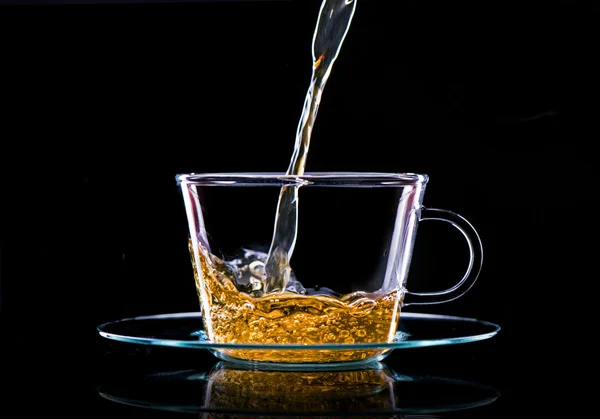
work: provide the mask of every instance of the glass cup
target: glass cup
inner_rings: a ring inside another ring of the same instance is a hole
[[[436,304],[456,299],[469,290],[478,277],[482,263],[482,245],[476,230],[461,216],[448,210],[425,208],[422,204],[428,177],[422,174],[327,172],[295,176],[273,173],[180,174],[176,178],[182,193],[189,227],[189,248],[206,336],[216,343],[239,344],[240,349],[217,349],[215,355],[228,361],[265,362],[283,364],[315,364],[365,362],[383,359],[390,350],[384,347],[364,349],[360,343],[392,343],[396,338],[402,308],[411,305]],[[418,224],[428,220],[446,221],[458,229],[467,241],[470,261],[463,277],[453,286],[441,291],[415,293],[406,287]],[[265,266],[271,245],[280,193],[285,188],[297,188],[296,214],[280,214],[297,223],[297,233],[288,241],[294,244],[284,267],[284,279],[277,291],[269,291]],[[281,344],[281,350],[260,350],[260,344]],[[285,349],[288,344],[296,345],[294,350]],[[307,350],[296,350],[299,343]]]

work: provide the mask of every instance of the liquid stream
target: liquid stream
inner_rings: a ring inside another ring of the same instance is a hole
[[[313,66],[311,81],[305,100],[302,114],[298,126],[293,154],[286,175],[300,175],[304,173],[312,132],[323,91],[353,18],[357,0],[324,0],[321,6],[313,38],[312,48]],[[298,225],[299,185],[282,187],[279,198],[272,241],[262,277],[262,291],[266,294],[285,291],[290,281],[290,261],[294,248],[297,236]]]
[[[192,258],[197,289],[201,301],[203,319],[209,339],[221,343],[338,344],[393,342],[398,323],[404,290],[400,288],[369,293],[360,291],[342,296],[329,288],[305,288],[296,278],[290,266],[290,262],[297,238],[299,202],[299,184],[282,186],[279,196],[272,239],[268,254],[247,250],[240,259],[225,261],[213,255],[199,243],[196,258]],[[312,132],[323,91],[353,18],[357,0],[324,0],[321,5],[312,43],[312,76],[297,130],[294,149],[286,175],[300,175],[304,173]],[[237,349],[222,349],[220,353],[236,358],[282,362],[322,362],[359,360],[374,357],[386,350],[304,350],[300,351],[280,350],[253,351]]]

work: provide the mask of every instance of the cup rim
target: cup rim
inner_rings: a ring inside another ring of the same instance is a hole
[[[225,172],[221,173],[182,173],[175,176],[178,185],[209,186],[281,186],[289,185],[302,186],[372,187],[390,187],[424,185],[428,182],[428,176],[424,174],[410,173],[360,172],[307,172],[301,175],[291,175],[281,172]]]

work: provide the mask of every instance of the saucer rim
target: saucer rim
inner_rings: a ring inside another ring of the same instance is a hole
[[[436,346],[469,343],[489,339],[501,332],[501,326],[492,322],[469,317],[429,313],[403,312],[400,319],[399,328],[403,321],[409,320],[442,321],[451,321],[463,323],[474,323],[489,328],[487,331],[473,335],[430,339],[410,340],[410,335],[401,331],[397,332],[394,342],[357,343],[349,344],[338,343],[334,344],[287,344],[219,343],[206,340],[181,340],[177,339],[131,336],[109,332],[106,329],[119,323],[153,320],[164,320],[190,318],[201,319],[201,312],[192,312],[167,313],[129,317],[103,323],[96,328],[100,336],[110,340],[143,345],[187,348],[192,349],[233,349],[256,350],[353,350],[363,349],[382,350],[386,349],[390,350]],[[203,337],[199,334],[199,338]]]

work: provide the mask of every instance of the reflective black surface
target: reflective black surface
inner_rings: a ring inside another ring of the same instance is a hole
[[[130,377],[108,377],[98,386],[98,393],[105,399],[121,404],[169,412],[255,415],[298,416],[363,416],[422,415],[453,412],[474,409],[493,403],[499,398],[499,392],[493,388],[466,381],[432,376],[414,376],[398,374],[382,363],[372,363],[357,369],[336,369],[329,371],[283,371],[258,369],[220,362],[207,371],[192,370],[166,371]]]
[[[226,417],[230,415],[282,417],[347,416],[370,417],[401,417],[405,415],[432,415],[438,417],[500,417],[511,413],[513,392],[501,369],[502,358],[488,353],[493,350],[489,344],[475,344],[469,348],[436,350],[432,348],[409,351],[395,351],[384,362],[367,365],[359,369],[337,369],[313,371],[286,371],[244,368],[239,365],[219,362],[212,355],[173,348],[159,349],[123,344],[101,344],[99,353],[93,358],[85,358],[72,342],[61,350],[34,351],[32,347],[20,348],[19,354],[3,351],[3,360],[28,360],[19,367],[12,365],[1,378],[8,389],[3,407],[8,412],[14,407],[26,408],[30,412],[84,413],[99,415],[127,414],[136,417],[156,417],[207,414],[211,417]]]
[[[35,6],[0,6],[0,413],[7,417],[14,407],[25,413],[108,417],[123,414],[135,417],[188,415],[116,403],[98,393],[103,383],[123,383],[121,397],[139,397],[138,380],[148,374],[188,371],[207,374],[219,361],[209,353],[173,348],[150,348],[105,340],[95,330],[99,324],[127,317],[198,310],[187,244],[187,223],[174,175],[187,172],[284,171],[289,161],[295,130],[310,76],[310,43],[319,1],[202,2]],[[387,1],[359,0],[355,21],[326,88],[313,135],[307,170],[414,172],[430,175],[424,205],[450,209],[468,218],[481,234],[484,250],[483,270],[477,284],[460,300],[420,311],[477,318],[502,325],[502,331],[492,339],[471,344],[393,352],[384,362],[395,374],[463,381],[495,389],[500,395],[494,402],[461,411],[430,413],[442,417],[503,417],[590,413],[582,406],[593,389],[579,379],[592,375],[595,327],[595,294],[591,289],[597,269],[597,162],[599,70],[597,65],[598,7],[595,2],[396,2],[390,11]],[[454,283],[466,263],[454,231],[423,224],[419,232],[409,282],[427,291]],[[431,400],[460,404],[462,392],[432,391]],[[179,394],[165,389],[167,401]],[[398,393],[398,402],[411,401]]]

